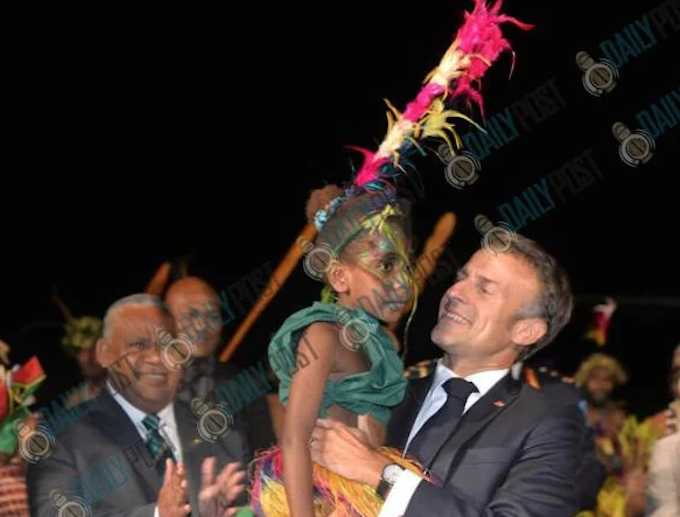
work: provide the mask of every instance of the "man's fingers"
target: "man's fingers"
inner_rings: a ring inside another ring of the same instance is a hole
[[[201,487],[207,487],[214,484],[215,477],[216,457],[208,457],[203,461],[202,466],[202,474]]]
[[[324,439],[328,431],[324,428],[319,426],[315,426],[312,431],[310,442],[311,443],[318,441],[320,441]]]
[[[346,427],[341,422],[327,419],[317,419],[316,424],[318,426],[324,429],[339,429],[343,427]]]
[[[164,484],[170,482],[175,473],[174,465],[173,461],[169,458],[166,458],[166,461],[164,477]]]
[[[245,488],[245,484],[238,484],[231,487],[230,487],[227,493],[227,498],[230,504],[232,503]]]
[[[191,508],[190,504],[184,504],[180,509],[180,511],[181,515],[188,516],[191,514]]]
[[[199,498],[202,503],[210,502],[214,499],[219,495],[219,486],[215,484],[206,488],[202,489],[199,494]]]
[[[238,471],[240,467],[240,463],[236,462],[233,462],[226,465],[220,474],[221,477],[229,477],[231,476]]]

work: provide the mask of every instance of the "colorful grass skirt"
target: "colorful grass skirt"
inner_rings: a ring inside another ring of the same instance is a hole
[[[316,517],[325,517],[335,510],[333,517],[377,517],[384,502],[371,486],[349,480],[335,474],[315,462],[313,468],[314,504]],[[250,484],[251,508],[256,517],[290,517],[289,507],[283,481],[283,460],[280,446],[277,445],[260,453],[251,464]],[[380,448],[379,452],[403,467],[425,478],[420,465],[413,460],[402,458],[401,451],[391,448]]]

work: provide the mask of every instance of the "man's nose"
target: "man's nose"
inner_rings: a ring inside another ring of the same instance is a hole
[[[162,350],[163,345],[160,342],[156,341],[147,349],[144,355],[144,359],[146,363],[156,364],[163,363],[163,359]]]
[[[467,305],[469,302],[469,284],[465,280],[454,283],[446,292],[445,295],[448,304],[463,305]]]

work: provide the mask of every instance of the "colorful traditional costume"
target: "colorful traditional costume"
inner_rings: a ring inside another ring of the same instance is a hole
[[[26,483],[26,464],[21,454],[21,437],[28,433],[35,422],[28,408],[34,401],[33,395],[45,379],[45,375],[39,360],[34,356],[21,366],[17,365],[11,369],[7,369],[0,363],[0,517],[29,517],[28,493]],[[0,349],[4,349],[4,343],[0,341]]]
[[[360,148],[365,160],[349,186],[328,197],[329,189],[323,189],[328,199],[316,205],[324,207],[306,215],[319,232],[313,247],[334,259],[339,257],[348,244],[361,235],[379,232],[390,239],[390,227],[385,221],[396,221],[402,225],[407,219],[405,207],[397,196],[397,179],[406,172],[407,158],[415,152],[425,154],[421,143],[430,138],[443,139],[452,149],[451,134],[457,147],[462,144],[449,119],[461,118],[478,127],[469,117],[446,106],[455,100],[464,99],[475,103],[482,109],[481,95],[476,86],[486,71],[502,52],[511,48],[500,29],[500,23],[509,22],[526,29],[531,27],[499,13],[501,1],[490,7],[478,0],[472,13],[466,13],[465,21],[437,68],[428,75],[425,85],[402,114],[389,104],[387,135],[375,153]],[[340,406],[359,415],[369,414],[386,426],[392,408],[402,401],[406,387],[403,366],[393,342],[375,317],[361,309],[349,309],[335,303],[332,291],[327,284],[321,301],[290,316],[274,336],[269,347],[270,361],[281,363],[281,357],[290,357],[284,368],[274,368],[280,381],[279,393],[282,404],[287,404],[301,334],[308,326],[316,322],[334,322],[344,327],[349,320],[359,321],[369,338],[361,341],[361,349],[370,363],[369,371],[349,375],[339,381],[326,381],[320,416],[324,417],[330,405]],[[359,517],[378,516],[383,501],[371,487],[337,476],[319,465],[313,464],[314,503],[316,515],[324,516],[335,510],[334,517]],[[260,454],[251,466],[251,508],[258,517],[286,517],[290,514],[284,487],[281,449],[277,446]],[[399,450],[384,448],[380,451],[393,461],[418,474],[422,470],[417,463],[405,458]]]

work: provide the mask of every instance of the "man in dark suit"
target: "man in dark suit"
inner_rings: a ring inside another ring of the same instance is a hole
[[[192,409],[174,400],[182,372],[179,358],[173,356],[172,344],[164,341],[175,339],[175,322],[170,312],[160,299],[146,293],[122,298],[110,307],[104,320],[103,336],[97,343],[97,359],[107,371],[107,381],[101,395],[76,410],[81,417],[53,437],[49,455],[31,464],[27,470],[31,516],[82,515],[109,517],[177,517],[189,515],[205,517],[225,517],[233,512],[232,505],[245,503],[243,491],[243,472],[237,471],[245,453],[243,437],[238,432],[223,428],[219,434],[212,431]]]
[[[523,363],[516,363],[513,368],[513,374],[522,375],[528,384],[535,388],[544,392],[550,400],[568,405],[577,405],[581,411],[584,429],[582,439],[580,455],[580,461],[576,478],[576,487],[578,499],[578,512],[593,510],[597,507],[598,494],[604,483],[608,474],[605,465],[598,460],[594,429],[588,424],[585,400],[581,391],[575,386],[573,378],[567,377],[554,370],[550,370],[546,367],[533,368]]]
[[[220,402],[218,385],[223,387],[236,382],[243,370],[234,365],[218,361],[216,355],[220,344],[223,327],[222,313],[218,294],[208,283],[197,277],[185,277],[171,284],[165,296],[165,301],[175,318],[179,329],[193,342],[193,359],[187,364],[178,392],[178,398],[189,403],[196,398],[216,402]],[[255,373],[251,390],[251,396],[234,411],[234,417],[243,431],[252,452],[270,447],[276,443],[272,421],[266,397],[271,385],[265,374],[264,368],[251,368],[249,373]]]
[[[310,445],[313,460],[345,477],[371,485],[385,500],[379,517],[435,515],[439,517],[526,517],[574,517],[578,505],[575,484],[583,431],[582,418],[576,405],[554,403],[546,394],[511,376],[511,365],[550,343],[570,319],[573,302],[567,278],[555,260],[536,243],[518,235],[504,252],[483,249],[476,252],[458,274],[458,278],[442,298],[437,322],[431,333],[431,340],[445,352],[432,375],[410,382],[404,401],[394,410],[389,424],[387,445],[401,449],[422,463],[429,478],[425,479],[392,463],[385,456],[367,446],[362,434],[337,422],[319,421]]]

